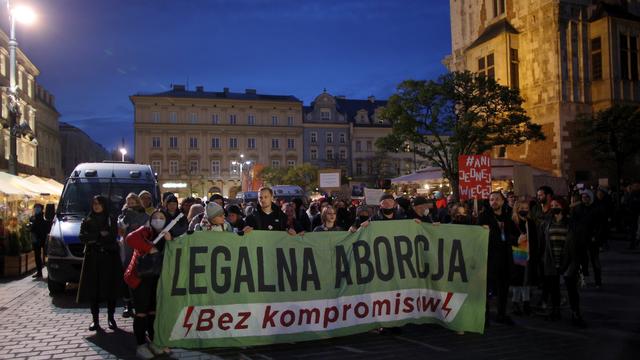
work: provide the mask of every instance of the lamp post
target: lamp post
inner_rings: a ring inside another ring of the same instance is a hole
[[[244,184],[243,177],[243,166],[245,165],[249,166],[251,165],[251,161],[244,161],[244,154],[241,154],[240,156],[242,160],[238,162],[239,161],[234,161],[233,160],[232,165],[239,165],[240,169],[241,189],[241,191],[245,191],[243,188],[243,182]]]
[[[26,24],[32,23],[35,19],[35,13],[27,7],[19,6],[12,8],[9,1],[7,0],[7,7],[10,19],[10,37],[8,45],[9,49],[10,75],[9,98],[9,130],[10,134],[9,159],[9,174],[17,175],[18,162],[17,155],[17,138],[33,132],[26,123],[18,123],[17,119],[20,117],[16,80],[16,64],[17,66],[16,52],[18,44],[15,35],[15,24],[16,20]]]
[[[123,147],[119,149],[120,152],[122,156],[122,160],[120,161],[125,162],[125,155],[127,154],[127,150]]]

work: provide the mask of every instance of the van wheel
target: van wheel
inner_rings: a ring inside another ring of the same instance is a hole
[[[65,290],[65,286],[66,284],[62,282],[57,282],[52,280],[48,280],[47,284],[48,282],[49,295],[52,296],[63,293]]]

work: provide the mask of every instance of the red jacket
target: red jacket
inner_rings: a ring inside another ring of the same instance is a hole
[[[142,226],[126,236],[126,241],[129,246],[134,249],[134,252],[130,262],[124,275],[124,280],[130,288],[136,288],[141,284],[141,280],[136,271],[137,260],[139,256],[149,253],[153,246],[153,232],[151,228],[146,226]]]

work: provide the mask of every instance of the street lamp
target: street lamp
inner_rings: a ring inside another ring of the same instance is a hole
[[[243,181],[243,167],[244,165],[249,166],[251,165],[251,161],[244,161],[240,160],[242,161],[232,161],[232,165],[239,165],[240,169],[240,173],[241,187],[242,191],[244,191],[244,189],[242,189]],[[241,154],[239,158],[244,159],[244,154]],[[248,189],[249,191],[252,189]]]
[[[124,148],[120,148],[119,150],[122,156],[122,162],[125,162],[125,155],[127,154],[127,150]]]
[[[19,104],[16,81],[16,52],[18,44],[15,35],[15,24],[16,20],[28,25],[34,22],[36,17],[35,13],[29,7],[21,6],[11,7],[9,0],[6,1],[10,20],[10,37],[8,45],[9,49],[10,84],[9,89],[9,130],[10,134],[9,161],[9,174],[17,175],[18,162],[17,155],[17,138],[24,136],[30,137],[33,143],[37,145],[33,131],[25,121],[18,123],[17,120],[20,116]]]

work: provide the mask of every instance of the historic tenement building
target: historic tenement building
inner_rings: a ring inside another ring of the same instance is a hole
[[[112,156],[103,146],[97,143],[88,135],[80,129],[67,123],[61,122],[59,126],[60,145],[62,153],[61,159],[63,178],[68,177],[78,164],[86,162],[101,162],[105,160],[111,160]]]
[[[528,143],[517,147],[495,148],[493,156],[522,161],[575,181],[596,181],[600,177],[606,177],[605,172],[595,170],[594,161],[576,136],[575,115],[604,109],[615,103],[640,102],[639,60],[638,56],[640,29],[640,5],[638,0],[595,1],[591,0],[450,0],[451,16],[452,52],[444,61],[449,70],[469,70],[495,78],[499,83],[520,89],[528,113],[535,123],[541,124],[547,138],[544,142]],[[628,167],[637,170],[640,166],[640,158]]]
[[[303,163],[302,124],[302,102],[294,96],[258,94],[255,89],[248,89],[243,93],[232,92],[227,88],[220,92],[205,91],[200,85],[194,90],[186,89],[184,85],[174,85],[170,91],[151,94],[137,94],[130,97],[135,109],[135,162],[148,163],[154,168],[163,191],[173,191],[183,197],[187,195],[208,196],[214,193],[220,193],[228,197],[234,197],[241,187],[241,177],[256,174],[254,170],[266,166],[281,167],[294,166]],[[241,168],[240,163],[250,162]]]
[[[17,145],[18,172],[22,174],[30,174],[61,179],[61,164],[60,143],[58,137],[58,124],[59,114],[55,107],[54,97],[35,81],[41,72],[21,50],[17,48],[16,55],[17,60],[16,73],[16,81],[20,114],[17,122],[27,129],[25,125],[28,125],[28,137],[18,137]],[[0,142],[0,170],[7,171],[9,162],[9,71],[8,36],[0,29],[0,76],[1,96],[2,100],[0,118],[1,127]]]

